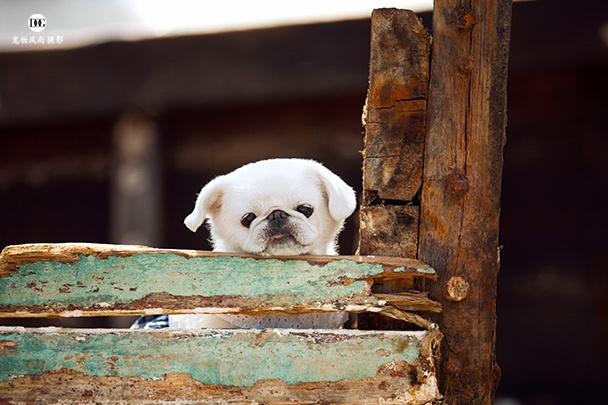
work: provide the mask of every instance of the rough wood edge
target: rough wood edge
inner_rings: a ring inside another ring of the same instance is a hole
[[[170,373],[154,379],[145,379],[137,376],[125,377],[94,377],[63,369],[38,375],[20,376],[9,382],[0,382],[0,392],[10,392],[10,397],[6,398],[0,395],[0,400],[6,399],[8,404],[34,403],[73,404],[130,404],[134,403],[146,405],[181,404],[226,405],[259,404],[286,405],[300,404],[307,405],[323,404],[366,405],[429,405],[438,404],[436,400],[426,400],[423,395],[404,394],[408,386],[400,381],[398,377],[384,376],[369,379],[349,380],[327,383],[312,383],[289,385],[280,380],[268,380],[247,388],[200,384],[189,375],[182,373]],[[394,375],[407,373],[407,368],[400,364],[395,364],[392,371]],[[441,394],[429,394],[439,399]]]
[[[430,312],[437,313],[441,312],[441,304],[428,298],[428,293],[416,291],[406,291],[408,292],[394,293],[372,293],[375,297],[382,301],[386,301],[388,304],[405,311],[411,311]]]
[[[363,184],[362,203],[364,207],[378,204],[386,200],[413,201],[421,185],[428,88],[428,70],[431,41],[430,36],[416,14],[410,10],[391,8],[374,9],[371,16],[370,59],[369,64],[369,86],[363,113],[363,124],[365,128],[365,147],[363,151]]]
[[[112,256],[119,257],[125,257],[137,254],[175,254],[186,258],[207,257],[228,257],[251,258],[257,260],[305,261],[311,264],[321,266],[336,261],[345,260],[360,263],[381,265],[388,278],[409,278],[413,276],[435,279],[436,274],[433,268],[415,259],[395,257],[367,255],[321,256],[281,256],[265,257],[256,255],[224,253],[198,250],[168,249],[129,245],[94,244],[84,243],[59,243],[57,244],[34,244],[12,245],[5,247],[0,254],[0,277],[4,277],[14,272],[18,268],[27,264],[39,262],[50,262],[73,263],[81,260],[83,256],[93,256],[102,259]],[[385,277],[381,275],[377,278]]]

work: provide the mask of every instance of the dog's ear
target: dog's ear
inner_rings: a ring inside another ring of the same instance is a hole
[[[221,177],[218,177],[203,187],[197,198],[193,211],[184,219],[184,223],[188,229],[194,232],[204,223],[205,219],[214,214],[221,209],[223,193],[223,182]]]
[[[343,221],[352,214],[356,207],[356,199],[354,190],[339,177],[328,169],[321,165],[319,165],[318,172],[318,177],[320,180],[322,189],[325,191],[328,202],[328,207],[330,214],[335,221]]]

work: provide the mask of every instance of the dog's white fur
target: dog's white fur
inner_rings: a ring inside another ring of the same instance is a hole
[[[303,159],[271,159],[248,164],[228,174],[215,178],[202,188],[192,213],[185,218],[184,224],[194,232],[207,220],[214,252],[251,253],[266,256],[291,255],[335,255],[337,247],[337,237],[343,226],[344,220],[351,215],[356,206],[355,192],[343,180],[319,163]],[[192,328],[260,327],[333,328],[340,327],[346,319],[346,313],[325,313],[323,314],[284,315],[273,317],[226,315],[173,315],[168,318],[171,327]],[[248,227],[241,222],[248,214],[251,221]]]

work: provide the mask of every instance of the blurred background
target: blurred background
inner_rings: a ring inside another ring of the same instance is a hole
[[[202,184],[245,163],[269,157],[304,157],[320,160],[360,192],[363,138],[360,118],[367,88],[371,8],[396,6],[416,10],[429,31],[432,25],[431,1],[393,1],[307,2],[294,9],[289,2],[244,2],[138,1],[56,1],[0,1],[0,246],[37,242],[135,243],[168,248],[208,249],[205,232],[191,233],[182,224]],[[540,0],[514,3],[508,89],[508,123],[503,182],[501,223],[502,263],[498,287],[497,357],[503,373],[496,404],[548,405],[605,403],[608,353],[608,4],[606,0]],[[357,223],[351,217],[340,242],[343,255],[355,252]],[[123,326],[131,320],[85,319],[84,326]],[[30,17],[36,13],[45,17],[43,31],[30,30]],[[0,320],[5,326],[16,321]]]

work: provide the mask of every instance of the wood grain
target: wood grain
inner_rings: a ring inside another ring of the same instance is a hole
[[[442,354],[440,386],[448,404],[491,404],[500,372],[495,360],[496,284],[499,266],[499,243],[498,239],[501,181],[506,119],[506,87],[511,11],[511,0],[472,0],[467,7],[457,0],[436,0],[433,21],[433,43],[428,114],[428,126],[425,150],[419,245],[419,259],[429,263],[438,270],[439,282],[429,284],[430,297],[442,303],[443,311],[436,319],[445,335],[442,345]],[[457,297],[449,287],[458,286]]]
[[[426,119],[426,99],[428,91],[430,36],[416,15],[408,10],[386,9],[373,10],[372,20],[370,54],[369,89],[364,113],[365,135],[365,142],[363,170],[363,205],[370,205],[382,200],[391,200],[412,201],[420,188]]]

